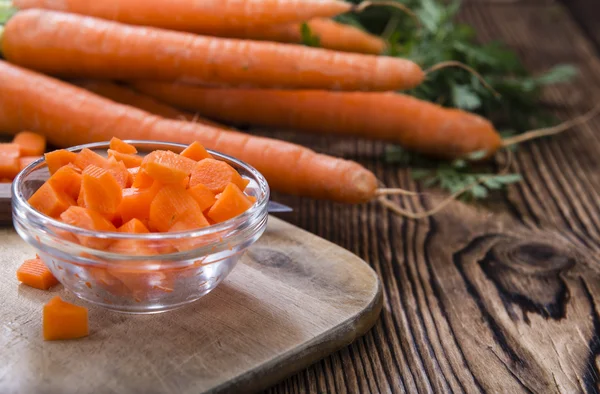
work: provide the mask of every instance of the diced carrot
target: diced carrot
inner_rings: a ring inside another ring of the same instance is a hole
[[[179,232],[199,229],[210,225],[202,213],[195,208],[188,210],[181,215],[179,217],[169,229],[168,232]]]
[[[140,167],[130,167],[132,168],[128,168],[128,169],[134,180],[140,170]]]
[[[137,188],[147,188],[152,186],[155,181],[150,175],[148,175],[140,166],[140,168],[135,177],[133,182],[132,187]]]
[[[70,163],[74,163],[77,157],[77,154],[73,152],[62,149],[47,153],[44,155],[46,163],[48,167],[50,174],[54,174],[58,169]]]
[[[62,340],[82,338],[89,334],[88,319],[88,310],[84,307],[78,306],[65,302],[57,295],[45,305],[43,309],[43,336],[45,340]]]
[[[247,197],[253,205],[254,204],[257,202],[257,198],[254,196],[247,195]]]
[[[0,183],[12,183],[12,179],[6,178],[0,178]]]
[[[122,188],[130,187],[133,182],[133,178],[131,174],[128,170],[124,163],[120,161],[117,161],[114,157],[110,157],[107,162],[108,164],[106,168],[115,178],[121,187]]]
[[[188,158],[181,156],[170,151],[154,151],[146,156],[143,160],[141,167],[143,169],[153,178],[164,184],[177,184],[183,181],[187,177],[189,176],[196,162]]]
[[[17,279],[24,284],[42,290],[47,290],[53,286],[57,285],[59,282],[45,264],[39,257],[34,259],[26,260],[17,271]]]
[[[44,136],[28,131],[24,131],[17,134],[13,139],[13,143],[20,145],[20,156],[40,156],[44,154],[46,147],[46,140]]]
[[[121,281],[109,273],[107,268],[103,267],[89,267],[88,270],[89,273],[92,277],[97,285],[102,288],[106,291],[113,295],[119,296],[123,296],[127,295],[129,291]]]
[[[187,176],[181,181],[180,185],[185,188],[187,189],[189,186],[190,177],[188,176]]]
[[[218,223],[231,219],[241,214],[250,208],[253,204],[239,188],[236,184],[230,183],[219,197],[207,214],[211,219]]]
[[[30,164],[36,161],[42,157],[40,156],[25,156],[19,158],[19,164],[20,170],[22,170]]]
[[[122,161],[127,168],[139,167],[141,165],[143,158],[135,154],[128,154],[120,152],[115,150],[109,149],[108,152],[108,157],[114,157],[117,161]]]
[[[112,220],[114,216],[118,211],[119,206],[122,200],[122,189],[119,183],[111,173],[104,169],[92,164],[86,167],[82,174],[82,178],[81,193],[83,193],[83,201],[86,208],[91,209],[104,215]]]
[[[142,189],[132,188],[124,189],[122,193],[122,201],[118,208],[118,211],[122,219],[125,223],[134,218],[143,221],[148,221],[150,217],[150,207],[153,200],[162,187],[161,183],[155,182],[155,184],[148,188]]]
[[[80,192],[82,180],[82,175],[77,172],[71,167],[67,166],[64,166],[59,169],[49,178],[47,182],[56,190],[60,190],[64,192],[68,195],[74,200],[78,198]]]
[[[188,189],[188,193],[194,198],[200,207],[201,211],[205,211],[211,207],[216,201],[215,194],[203,184],[199,184],[195,186]]]
[[[124,224],[120,227],[118,229],[119,232],[130,233],[149,233],[149,231],[145,225],[139,219],[135,218],[133,218]]]
[[[72,206],[60,215],[60,219],[65,223],[88,230],[92,230],[102,232],[115,232],[116,230],[115,226],[107,219],[99,213],[89,209],[75,206]],[[103,250],[107,248],[112,242],[111,240],[93,237],[82,236],[78,236],[79,242],[83,245],[91,248]]]
[[[195,161],[199,161],[206,158],[213,158],[207,151],[199,142],[196,141],[191,144],[181,153],[181,157],[182,156],[189,158]]]
[[[85,148],[77,154],[75,159],[74,164],[79,167],[83,172],[88,166],[93,165],[100,168],[107,168],[107,159],[95,152],[87,148]]]
[[[177,222],[182,215],[189,210],[196,210],[201,213],[200,208],[192,196],[188,193],[186,189],[179,185],[166,185],[159,191],[150,206],[150,218],[149,222],[150,228],[159,231],[164,232],[170,229],[173,224]]]
[[[48,216],[55,218],[59,217],[60,215],[70,207],[76,205],[75,200],[71,197],[63,190],[55,188],[49,183],[44,183],[29,199],[28,201],[31,206],[40,212]]]
[[[15,143],[0,143],[0,156],[7,156],[11,157],[18,158],[21,156],[21,146]]]
[[[21,169],[20,164],[19,157],[17,156],[15,157],[7,155],[0,154],[0,178],[13,179],[17,176]]]
[[[136,301],[140,302],[148,298],[151,292],[157,288],[155,287],[173,289],[173,284],[165,274],[161,272],[149,272],[143,269],[125,268],[117,267],[119,268],[111,268],[108,270],[109,274],[115,277],[123,283],[128,288],[131,295]]]
[[[124,154],[136,154],[137,150],[134,146],[127,143],[115,137],[113,137],[110,142],[110,146],[109,144],[110,149]]]
[[[248,180],[242,178],[235,169],[225,162],[213,159],[204,159],[196,163],[192,171],[189,187],[193,187],[199,184],[203,184],[215,194],[222,192],[229,183],[234,183],[242,190],[244,190],[249,182]]]

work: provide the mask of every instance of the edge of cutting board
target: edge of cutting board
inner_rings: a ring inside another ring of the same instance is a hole
[[[0,183],[0,225],[7,224],[11,222],[11,184],[7,183]]]

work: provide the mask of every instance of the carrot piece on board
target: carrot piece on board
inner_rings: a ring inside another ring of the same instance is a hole
[[[110,141],[109,145],[110,149],[120,153],[127,154],[136,154],[137,150],[134,146],[127,143],[123,141],[116,137],[113,137]]]
[[[70,163],[74,163],[75,159],[77,158],[77,154],[73,152],[62,149],[49,152],[44,154],[46,164],[47,164],[50,174],[54,174],[58,169]]]
[[[199,161],[203,159],[209,158],[213,158],[199,142],[195,141],[187,147],[184,151],[182,151],[180,155],[186,157],[195,161]]]
[[[21,155],[21,148],[19,144],[13,143],[0,143],[0,156],[4,156],[13,157],[19,158]]]
[[[83,203],[85,207],[105,215],[112,219],[117,212],[122,199],[122,189],[120,185],[113,175],[108,171],[95,165],[88,165],[82,173],[82,178],[81,193],[83,193]]]
[[[211,207],[216,201],[215,195],[209,188],[202,184],[199,184],[195,186],[188,189],[188,193],[195,199],[199,206],[202,212]]]
[[[6,178],[0,178],[0,183],[12,183],[12,179]]]
[[[24,284],[42,290],[47,290],[53,286],[57,285],[59,282],[45,264],[40,258],[26,260],[17,271],[17,279]]]
[[[225,162],[213,159],[204,159],[196,163],[192,171],[189,186],[190,188],[200,184],[204,185],[215,194],[222,192],[229,183],[234,183],[242,190],[244,190],[249,182],[248,180],[242,178],[235,169]]]
[[[59,169],[49,178],[47,182],[56,190],[61,190],[69,196],[74,200],[78,199],[80,192],[82,181],[82,175],[74,170],[72,167],[64,166]]]
[[[83,171],[90,165],[94,165],[101,168],[107,168],[107,159],[93,151],[87,148],[84,148],[77,154],[74,163],[77,166]]]
[[[218,223],[231,219],[241,214],[250,208],[253,204],[239,188],[236,184],[230,183],[220,195],[215,203],[207,214],[211,219]]]
[[[0,154],[0,178],[13,179],[17,176],[21,169],[20,164],[19,157],[13,157],[6,155]]]
[[[57,295],[47,303],[43,309],[43,334],[44,340],[62,340],[82,338],[89,335],[88,318],[88,310],[84,307],[74,305],[64,301]]]
[[[45,153],[46,145],[46,138],[39,134],[27,131],[24,131],[17,134],[13,139],[13,143],[18,144],[20,147],[21,156],[40,156]]]
[[[118,228],[118,232],[131,233],[149,233],[149,231],[142,221],[136,218],[133,218]]]
[[[137,188],[146,188],[151,187],[154,183],[155,181],[141,166],[134,178],[133,182],[132,187]]]
[[[110,149],[106,152],[108,152],[108,158],[114,157],[118,161],[123,162],[126,167],[129,168],[139,167],[143,161],[142,157],[135,154],[128,154],[120,152],[115,150]]]
[[[72,197],[63,190],[55,188],[49,183],[44,183],[29,199],[28,201],[31,206],[40,212],[48,216],[55,218],[59,217],[60,215],[70,207],[76,205],[76,203]]]
[[[148,175],[164,184],[173,184],[182,182],[185,178],[189,176],[196,162],[186,157],[181,156],[171,151],[158,151],[158,150],[149,154],[143,159],[141,167]]]
[[[185,212],[189,210],[194,210],[201,211],[195,199],[188,193],[186,189],[179,185],[165,185],[157,194],[150,206],[150,216],[149,225],[151,229],[163,232],[168,231],[174,223],[176,223]]]
[[[121,203],[118,208],[118,211],[124,223],[128,222],[132,219],[138,219],[142,221],[148,221],[150,217],[150,207],[152,202],[159,191],[161,190],[162,186],[159,182],[155,182],[151,187],[142,189],[136,188],[128,188],[123,190]]]
[[[130,187],[133,182],[133,177],[123,162],[117,160],[113,157],[109,157],[106,168],[114,177],[122,188]]]
[[[76,206],[72,206],[61,214],[60,218],[64,223],[85,229],[101,232],[116,232],[115,226],[107,219],[99,213],[89,209]],[[107,248],[112,242],[111,240],[77,235],[78,239],[81,244],[91,248],[103,250]]]
[[[25,156],[19,158],[19,165],[21,170],[22,170],[30,164],[40,159],[42,157],[40,156]]]

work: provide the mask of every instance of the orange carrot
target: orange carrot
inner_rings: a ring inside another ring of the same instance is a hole
[[[89,334],[88,321],[88,312],[86,308],[78,306],[65,302],[57,295],[45,305],[43,311],[43,334],[44,340],[62,340],[82,338]]]
[[[195,161],[199,161],[208,158],[212,158],[212,157],[201,144],[195,141],[186,148],[186,149],[182,151],[180,155],[191,159]]]
[[[190,159],[169,151],[153,151],[143,159],[141,167],[148,175],[164,184],[181,183],[187,176],[188,178],[193,168],[196,163]]]
[[[216,38],[144,27],[136,27],[79,15],[32,9],[16,13],[6,24],[2,38],[2,54],[10,62],[51,75],[102,79],[174,81],[234,86],[247,85],[262,87],[351,90],[393,90],[410,89],[423,82],[425,75],[422,69],[412,61],[401,58],[344,53],[322,49],[276,43]],[[46,56],[59,50],[61,56]]]
[[[49,178],[47,182],[52,186],[54,190],[59,190],[65,193],[69,196],[74,200],[76,200],[80,193],[82,180],[82,176],[72,168],[67,166],[63,166],[58,170]]]
[[[272,188],[280,192],[352,203],[366,202],[374,198],[377,187],[377,180],[373,173],[356,163],[318,154],[311,150],[291,143],[234,132],[191,123],[163,119],[133,108],[115,103],[84,90],[46,76],[0,61],[0,108],[0,131],[14,134],[28,128],[45,136],[55,145],[69,146],[109,140],[114,136],[124,139],[142,139],[177,142],[187,144],[197,141],[208,148],[231,155],[256,167],[267,179]]]
[[[42,157],[40,156],[25,156],[19,158],[19,165],[21,170],[22,170],[30,164],[36,161]]]
[[[131,186],[133,180],[133,176],[128,170],[124,163],[120,161],[118,161],[113,157],[109,157],[107,164],[107,169],[114,177],[117,181],[121,188],[125,188]]]
[[[149,233],[149,231],[145,225],[139,220],[135,218],[134,218],[124,224],[120,227],[118,229],[119,232],[130,233]]]
[[[317,17],[330,17],[353,10],[355,6],[347,2],[335,0],[244,0],[240,1],[224,0],[204,0],[198,3],[194,3],[187,0],[148,0],[140,1],[104,0],[97,2],[86,0],[72,0],[59,2],[52,0],[13,0],[13,4],[19,9],[42,8],[93,16],[106,19],[114,19],[128,24],[161,27],[167,29],[200,33],[209,29],[226,30],[233,27],[244,26],[269,25],[303,21]]]
[[[188,189],[188,193],[195,199],[199,206],[201,211],[205,211],[213,205],[216,200],[215,195],[209,188],[202,184],[198,184]]]
[[[65,191],[55,188],[49,183],[44,183],[29,199],[28,201],[31,206],[40,212],[48,216],[55,218],[59,217],[60,215],[70,207],[76,205],[76,203],[73,198],[68,195]]]
[[[161,189],[153,200],[150,207],[150,216],[149,225],[151,229],[163,232],[168,231],[174,223],[175,223],[189,210],[201,211],[194,198],[188,194],[186,189],[178,185],[167,185]]]
[[[55,285],[59,284],[59,282],[41,259],[38,258],[34,259],[26,260],[17,271],[17,279],[21,282],[31,287],[43,290],[47,290]]]
[[[19,156],[20,158],[20,146],[16,144],[12,143],[0,143],[0,178],[13,179],[19,172],[21,170]]]
[[[122,162],[128,168],[133,168],[140,167],[142,161],[142,157],[132,154],[127,154],[116,151],[109,149],[108,152],[108,158],[114,157],[118,161]]]
[[[218,196],[217,200],[207,214],[213,221],[217,223],[225,221],[235,217],[241,214],[251,207],[253,203],[249,200],[239,188],[234,183],[230,183],[225,189],[222,194]]]
[[[46,164],[47,164],[50,174],[54,174],[59,169],[64,166],[70,163],[74,163],[77,157],[77,154],[73,152],[65,150],[57,150],[52,152],[49,152],[44,155]]]
[[[195,209],[189,209],[179,216],[179,217],[174,223],[168,230],[168,232],[179,232],[198,229],[209,226],[210,224],[199,210]]]
[[[347,134],[372,139],[379,139],[397,143],[408,149],[437,157],[456,158],[477,151],[497,152],[502,143],[500,136],[491,123],[482,117],[459,110],[446,108],[408,96],[394,93],[265,90],[259,89],[212,89],[160,83],[137,83],[136,88],[179,107],[186,108],[223,121],[300,130],[323,134]]]
[[[21,149],[21,156],[40,156],[45,153],[46,145],[46,138],[38,134],[26,131],[22,131],[24,132],[18,133],[14,138],[12,142],[19,145]]]
[[[156,183],[150,187],[145,189],[129,188],[122,191],[122,200],[118,210],[123,222],[127,222],[135,218],[144,221],[148,221],[150,217],[150,206],[154,198],[163,186],[159,183]]]
[[[86,208],[75,206],[71,206],[59,216],[64,223],[85,229],[103,232],[115,232],[116,230],[115,226],[103,216],[99,213]],[[83,245],[91,248],[103,250],[107,248],[112,242],[111,240],[84,236],[78,236],[79,241]]]
[[[109,165],[106,158],[87,148],[84,148],[78,153],[73,163],[75,166],[79,167],[83,172],[88,166],[93,165],[100,168],[105,168]]]
[[[137,153],[137,149],[132,145],[123,141],[118,138],[114,137],[112,137],[109,144],[110,149],[117,152],[125,154],[135,154]]]
[[[140,168],[134,178],[133,182],[132,187],[137,188],[147,188],[151,186],[152,186],[155,181],[150,175],[140,167]]]
[[[102,168],[92,165],[85,168],[82,174],[81,192],[83,196],[83,206],[102,214],[111,219],[115,216],[122,199],[122,188],[112,173]]]
[[[247,179],[243,179],[235,169],[225,162],[213,159],[205,159],[200,161],[193,167],[189,186],[192,187],[202,184],[215,194],[223,191],[229,183],[235,183],[241,190],[245,189],[249,182]]]

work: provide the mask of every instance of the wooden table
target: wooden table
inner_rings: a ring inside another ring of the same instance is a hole
[[[282,218],[345,247],[368,261],[381,277],[384,285],[384,311],[375,328],[352,345],[272,388],[271,393],[419,392],[564,393],[600,391],[600,204],[600,117],[563,135],[522,146],[517,155],[511,170],[522,173],[525,181],[512,187],[488,207],[474,207],[456,203],[435,217],[417,222],[396,217],[375,204],[353,207],[276,195],[276,199],[296,207],[296,213]],[[588,110],[600,100],[600,6],[597,0],[565,0],[564,4],[549,0],[465,0],[462,18],[476,27],[482,40],[500,39],[516,49],[530,70],[542,71],[557,63],[574,63],[581,68],[581,77],[572,85],[548,88],[543,100],[563,120]],[[315,149],[357,160],[370,167],[389,187],[417,188],[404,169],[384,164],[380,158],[384,145],[361,141],[317,138],[281,133],[277,136],[309,145]],[[397,200],[409,208],[423,212],[437,202],[429,197],[414,201]]]

